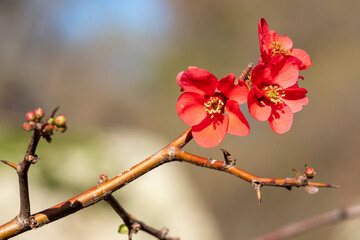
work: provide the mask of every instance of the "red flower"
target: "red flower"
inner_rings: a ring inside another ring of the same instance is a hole
[[[176,108],[179,116],[185,124],[192,126],[192,134],[195,141],[202,147],[215,147],[221,143],[227,133],[240,136],[246,136],[250,129],[247,121],[240,110],[239,104],[246,102],[247,96],[249,92],[245,83],[241,82],[237,85],[234,85],[235,75],[231,73],[219,81],[215,76],[206,70],[195,67],[189,67],[188,70],[180,72],[177,77],[177,82],[184,92],[178,99]]]
[[[251,71],[251,77],[252,87],[248,96],[248,106],[250,114],[257,120],[262,121],[268,120],[270,125],[274,132],[281,134],[287,132],[291,127],[293,119],[293,113],[300,111],[303,105],[308,104],[308,99],[306,96],[307,90],[303,88],[298,87],[297,83],[299,76],[299,71],[298,67],[300,60],[292,56],[286,57],[279,55],[274,57],[266,64],[259,64]]]
[[[306,69],[311,66],[312,62],[309,55],[303,50],[299,49],[292,49],[293,43],[291,39],[285,35],[283,36],[278,35],[275,31],[270,31],[267,22],[262,18],[258,25],[258,30],[260,46],[260,50],[261,54],[260,61],[262,63],[266,63],[273,57],[278,55],[293,56],[297,58],[301,61],[299,65],[299,69],[302,70]]]

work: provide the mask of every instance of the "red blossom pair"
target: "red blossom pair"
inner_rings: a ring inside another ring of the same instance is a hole
[[[246,136],[250,129],[248,123],[240,109],[239,105],[248,101],[249,112],[256,120],[263,121],[268,120],[271,127],[276,133],[285,133],[291,128],[294,113],[301,110],[303,105],[308,104],[307,90],[298,87],[299,71],[308,68],[311,64],[310,58],[305,51],[298,49],[292,49],[292,40],[286,36],[280,36],[274,31],[270,31],[265,20],[261,19],[259,23],[259,38],[261,55],[258,64],[251,72],[250,80],[247,85],[243,80],[235,81],[235,75],[232,73],[219,80],[212,74],[206,70],[195,67],[190,67],[185,71],[180,72],[177,77],[177,82],[184,93],[179,98],[177,102],[177,113],[183,122],[192,127],[192,134],[196,142],[202,147],[214,147],[221,143],[227,133],[240,136]]]
[[[292,49],[293,44],[291,39],[285,35],[281,36],[274,31],[270,31],[265,19],[261,19],[258,26],[260,49],[261,54],[258,65],[251,71],[251,89],[248,98],[248,106],[251,116],[260,121],[264,121],[268,120],[270,125],[274,132],[281,134],[290,130],[293,120],[293,113],[300,111],[303,105],[308,104],[308,99],[306,96],[307,90],[303,88],[299,88],[297,83],[299,78],[299,70],[303,70],[311,66],[311,61],[309,55],[304,51],[300,49]]]

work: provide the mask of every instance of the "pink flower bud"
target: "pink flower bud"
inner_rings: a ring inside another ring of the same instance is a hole
[[[35,120],[35,116],[34,112],[30,111],[26,113],[26,120],[29,121],[34,121]]]
[[[56,126],[60,127],[64,127],[66,124],[66,119],[65,115],[61,114],[59,116],[58,114],[55,118],[54,122]]]
[[[23,123],[23,129],[26,131],[30,131],[34,128],[31,126],[32,125],[27,122]]]
[[[314,169],[315,168],[310,167],[307,165],[305,165],[305,175],[308,176],[306,177],[310,179],[313,178],[316,173]]]
[[[53,125],[54,125],[55,121],[55,119],[53,118],[49,118],[47,122],[48,124]]]
[[[107,175],[103,174],[100,175],[100,180],[104,182],[107,182],[108,180],[108,179]]]
[[[53,125],[45,125],[44,129],[42,130],[49,132],[53,131],[54,127]]]
[[[35,116],[37,119],[41,119],[44,115],[44,112],[42,108],[38,108],[33,111],[35,115]]]

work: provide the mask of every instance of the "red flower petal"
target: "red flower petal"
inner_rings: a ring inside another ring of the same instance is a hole
[[[176,78],[177,85],[178,84],[181,88],[181,92],[185,90],[181,87],[181,78],[184,72],[185,71],[180,71],[182,72],[179,72]]]
[[[270,57],[270,51],[269,47],[272,43],[270,32],[268,25],[264,18],[261,18],[258,25],[258,30],[260,49],[261,57],[261,62],[268,62],[268,61]]]
[[[245,117],[241,111],[240,112],[239,104],[235,101],[228,100],[226,104],[226,111],[229,117],[229,122],[228,133],[239,136],[245,136],[249,134],[250,128],[248,123]]]
[[[201,123],[197,125],[192,127],[192,134],[194,139],[200,146],[208,148],[215,147],[219,145],[223,140],[224,139],[228,129],[229,122],[229,118],[230,117],[218,114],[217,115],[213,115],[214,117],[212,118],[208,115]]]
[[[238,85],[234,86],[235,75],[232,73],[225,77],[220,80],[218,86],[218,90],[222,92],[228,99],[234,100],[241,104],[246,102],[249,91],[247,86],[243,81],[239,81]]]
[[[256,120],[261,121],[266,121],[270,117],[271,111],[271,107],[267,105],[263,105],[261,104],[256,96],[256,93],[254,89],[252,89],[249,94],[248,99],[248,106],[249,112],[253,118],[254,117]]]
[[[270,82],[272,77],[271,74],[271,67],[267,65],[263,64],[258,64],[251,72],[251,80],[254,86],[259,86],[264,82]]]
[[[235,75],[236,74],[232,73],[228,75],[219,80],[219,82],[217,88],[220,91],[226,96],[227,96],[227,93],[231,91],[234,87]]]
[[[306,96],[307,90],[303,88],[289,88],[284,90],[285,96],[282,98],[286,105],[288,105],[291,109],[293,113],[297,112],[301,110],[302,110],[302,106],[307,105],[308,101],[309,101],[307,97]]]
[[[204,108],[204,102],[205,98],[201,95],[196,93],[188,92],[184,92],[179,98],[177,102],[176,109],[179,116],[182,121],[186,124],[190,126],[196,125],[200,123],[207,115],[207,114]]]
[[[218,82],[217,78],[212,74],[209,71],[195,67],[189,67],[182,75],[180,80],[179,80],[181,88],[185,91],[198,93],[202,95],[211,95],[215,92]]]
[[[291,54],[293,56],[297,58],[302,61],[302,62],[299,68],[300,70],[304,70],[311,66],[312,62],[309,55],[303,50],[301,49],[292,49]]]
[[[297,82],[299,75],[299,60],[296,58],[291,56],[285,57],[281,55],[275,57],[270,61],[272,64],[271,66],[273,77],[271,80],[271,83],[280,85],[283,89],[287,88],[293,85]]]
[[[275,41],[279,43],[287,50],[291,50],[293,46],[293,42],[288,36],[284,35],[283,36],[279,35],[274,31],[271,31],[273,35],[273,41]]]
[[[290,130],[293,120],[293,113],[290,108],[289,106],[284,105],[283,107],[273,108],[271,115],[269,118],[269,123],[273,131],[279,134],[282,134]]]

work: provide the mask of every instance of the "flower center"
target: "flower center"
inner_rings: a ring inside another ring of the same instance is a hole
[[[211,96],[205,103],[204,101],[205,111],[212,116],[211,117],[212,119],[214,116],[214,114],[222,114],[224,111],[225,101],[223,97],[219,95]]]
[[[265,96],[269,98],[271,102],[273,102],[275,105],[279,103],[283,103],[283,100],[280,98],[285,96],[285,92],[283,91],[281,87],[270,85],[268,86],[267,86],[263,89]]]
[[[275,41],[274,43],[273,41],[272,48],[272,52],[273,56],[282,55],[290,55],[290,52],[280,43]]]

